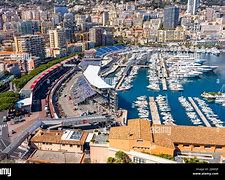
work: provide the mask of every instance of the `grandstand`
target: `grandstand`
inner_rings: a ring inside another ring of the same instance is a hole
[[[85,102],[87,99],[92,97],[96,95],[97,94],[92,88],[89,83],[88,83],[83,75],[81,76],[80,76],[75,84],[74,83],[73,90],[73,96],[74,104],[79,104]]]
[[[126,47],[122,45],[118,45],[114,46],[109,46],[96,49],[96,57],[102,57],[106,55],[108,53],[110,53],[123,50],[127,48]]]

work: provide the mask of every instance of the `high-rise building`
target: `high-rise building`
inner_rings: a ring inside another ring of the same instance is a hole
[[[65,35],[66,37],[65,30],[63,28],[59,27],[57,27],[57,28],[53,30],[49,30],[49,36],[50,44],[50,48],[62,48],[66,46],[66,39]]]
[[[14,39],[16,50],[16,52],[23,52],[31,54],[32,56],[36,56],[41,58],[43,60],[45,59],[45,55],[46,55],[45,49],[44,38],[42,36],[36,35],[23,35],[25,36],[16,37],[15,35]]]
[[[4,29],[3,28],[3,23],[2,14],[0,14],[0,30]]]
[[[179,8],[178,8],[174,6],[169,6],[165,8],[164,11],[164,20],[163,25],[164,29],[168,30],[173,29],[175,29],[177,26],[179,22]]]
[[[101,46],[102,44],[103,28],[99,27],[94,27],[90,29],[89,32],[89,40],[95,43],[95,46]]]
[[[188,0],[187,9],[187,13],[189,13],[193,15],[195,15],[197,11],[198,7],[199,9],[200,4],[200,0]]]
[[[36,32],[40,32],[40,21],[22,21],[20,24],[20,32],[25,35],[26,34],[34,34]]]
[[[216,11],[212,8],[206,8],[206,20],[210,22],[213,21],[214,16],[215,12]]]
[[[109,24],[109,12],[108,11],[104,11],[102,15],[102,22],[103,26],[105,26]]]

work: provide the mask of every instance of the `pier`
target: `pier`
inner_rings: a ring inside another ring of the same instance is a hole
[[[123,81],[126,76],[127,75],[123,75],[122,78],[121,78],[116,86],[116,90],[119,90],[119,88]]]
[[[158,110],[156,103],[154,99],[154,97],[149,97],[149,105],[151,113],[152,120],[153,124],[161,124],[161,123]]]
[[[197,113],[200,117],[204,123],[207,127],[211,127],[210,123],[208,121],[201,111],[198,107],[194,101],[192,97],[188,97],[188,101],[189,100],[196,111]]]
[[[165,78],[162,78],[162,86],[164,91],[167,91],[167,87],[166,80]]]

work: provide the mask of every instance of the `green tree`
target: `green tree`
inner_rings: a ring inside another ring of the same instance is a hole
[[[108,157],[107,162],[108,163],[115,163],[116,159],[112,157]]]
[[[115,158],[111,157],[110,156],[107,160],[107,163],[131,163],[131,160],[127,154],[122,151],[118,151],[117,153],[116,151]]]

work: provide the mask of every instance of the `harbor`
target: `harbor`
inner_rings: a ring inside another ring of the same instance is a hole
[[[138,73],[134,78],[131,84],[133,86],[128,90],[119,92],[119,107],[123,108],[128,110],[128,118],[135,118],[139,117],[137,109],[132,107],[133,102],[140,96],[154,97],[155,98],[159,95],[166,96],[168,99],[169,105],[171,109],[171,114],[174,119],[174,123],[178,125],[186,125],[207,126],[209,125],[215,127],[223,127],[225,119],[225,110],[223,106],[219,103],[209,103],[208,105],[218,116],[222,123],[215,125],[217,120],[212,121],[206,117],[203,111],[202,113],[208,122],[209,123],[204,122],[197,113],[195,109],[191,112],[187,112],[178,99],[179,97],[183,96],[188,99],[188,97],[197,97],[203,99],[200,95],[204,92],[219,92],[221,88],[225,83],[224,72],[225,65],[223,65],[223,60],[225,55],[222,51],[220,56],[216,56],[211,54],[205,54],[199,57],[194,59],[193,56],[188,59],[187,54],[178,57],[183,60],[177,61],[167,61],[166,68],[168,76],[164,79],[163,73],[158,73],[159,71],[163,72],[160,67],[162,63],[158,60],[158,56],[152,56],[147,68],[139,68]],[[161,123],[163,123],[162,115],[159,109],[158,113],[161,120]],[[195,70],[201,70],[203,73],[196,73]],[[196,60],[199,64],[194,64],[193,60]],[[201,62],[202,69],[198,67]],[[173,73],[173,69],[177,69],[175,73]],[[173,59],[179,59],[174,54],[175,58]],[[185,63],[181,63],[181,61],[186,61]],[[151,109],[150,105],[150,112],[152,115]],[[149,116],[150,120],[153,117]],[[208,70],[210,66],[212,69]],[[199,106],[197,102],[195,103]],[[186,60],[182,59],[186,58]],[[192,72],[193,74],[189,73]]]

